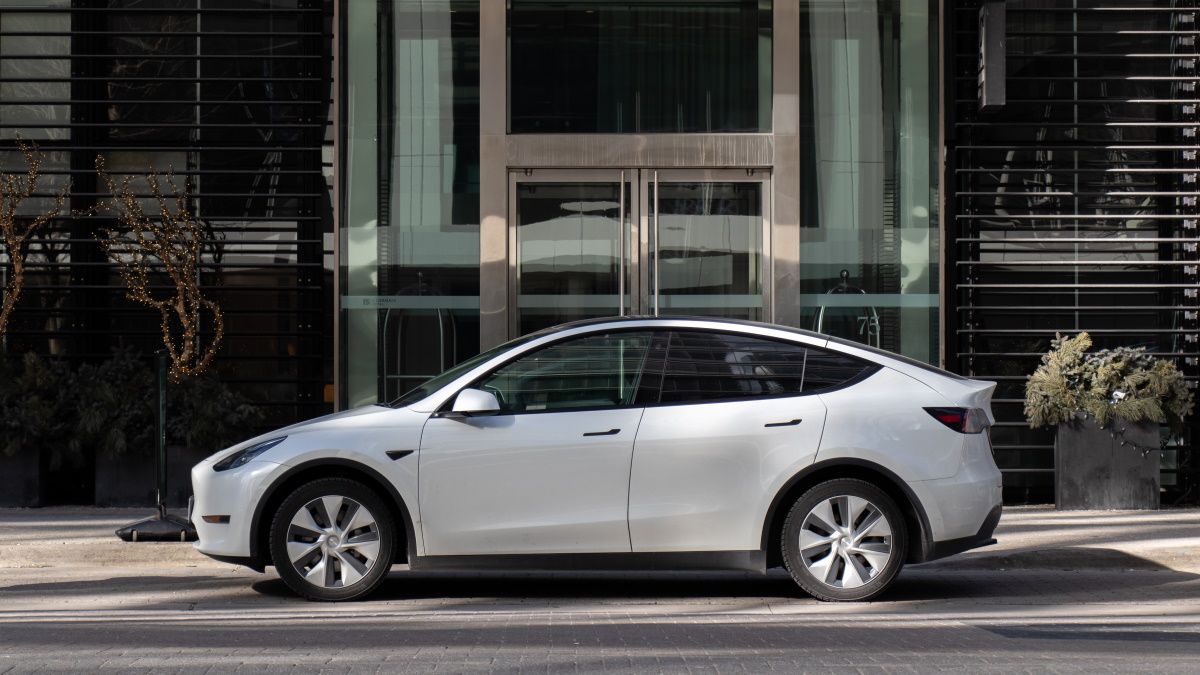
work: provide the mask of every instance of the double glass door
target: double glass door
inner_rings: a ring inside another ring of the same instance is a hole
[[[510,333],[515,336],[564,322],[587,318],[624,315],[700,315],[768,321],[769,174],[762,170],[629,170],[523,170],[510,173],[509,253],[510,285]]]

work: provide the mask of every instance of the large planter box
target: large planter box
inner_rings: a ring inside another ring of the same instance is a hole
[[[0,453],[0,507],[31,507],[40,505],[40,457],[36,451],[22,451],[10,457]]]
[[[1055,503],[1058,510],[1077,510],[1158,509],[1160,504],[1160,437],[1158,424],[1134,425],[1115,420],[1106,428],[1100,428],[1093,419],[1079,417],[1074,423],[1058,425],[1055,443]],[[1155,448],[1144,456],[1138,446]]]
[[[95,501],[97,506],[154,506],[157,481],[155,458],[153,454],[138,453],[116,457],[97,456],[95,475]],[[168,446],[168,479],[166,501],[168,507],[183,507],[192,493],[190,474],[191,468],[205,457],[207,453],[190,450],[179,446]]]

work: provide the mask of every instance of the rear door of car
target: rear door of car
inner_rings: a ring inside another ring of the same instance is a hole
[[[803,344],[745,334],[707,330],[676,330],[671,332],[664,348],[646,368],[645,378],[657,371],[662,383],[656,399],[645,409],[635,442],[630,482],[629,529],[634,552],[677,551],[753,550],[761,548],[763,496],[777,485],[781,475],[792,475],[815,460],[827,411],[819,396],[806,394],[803,383],[808,348]]]

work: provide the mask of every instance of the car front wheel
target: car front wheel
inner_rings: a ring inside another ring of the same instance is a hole
[[[349,600],[365,596],[377,588],[387,575],[393,559],[395,528],[391,512],[378,494],[362,483],[344,478],[325,478],[303,484],[284,499],[273,518],[270,534],[270,549],[273,563],[282,580],[296,593],[310,600],[329,601]]]
[[[873,484],[858,479],[835,479],[816,485],[804,493],[791,507],[783,528],[782,552],[785,566],[798,585],[815,598],[826,601],[866,601],[886,590],[896,578],[903,564],[907,545],[907,533],[902,514],[890,496]]]

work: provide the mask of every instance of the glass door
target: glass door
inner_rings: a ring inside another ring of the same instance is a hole
[[[590,318],[626,315],[698,315],[757,320],[770,320],[768,289],[769,177],[766,172],[739,170],[629,170],[523,170],[510,173],[509,254],[509,333],[516,336],[569,321]]]
[[[573,320],[629,314],[631,310],[630,265],[632,185],[623,171],[531,171],[512,172],[510,183],[510,308],[510,334],[516,336]]]
[[[695,315],[754,320],[770,320],[768,289],[769,231],[769,173],[758,170],[652,170],[643,172],[644,216],[649,313],[660,315]]]

